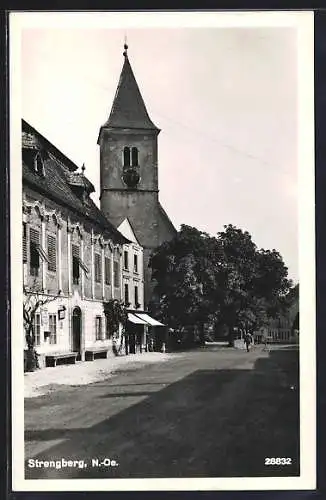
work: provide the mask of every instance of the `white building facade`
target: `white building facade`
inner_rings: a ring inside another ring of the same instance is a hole
[[[133,310],[143,310],[144,306],[144,270],[143,249],[136,238],[131,225],[127,219],[125,219],[118,228],[121,233],[131,243],[123,245],[122,268],[122,281],[123,299],[126,306],[127,307]]]
[[[45,365],[50,354],[77,353],[77,359],[85,360],[88,350],[102,350],[108,356],[112,353],[112,337],[104,311],[104,304],[113,299],[123,300],[123,246],[129,241],[115,228],[110,224],[90,198],[94,188],[84,175],[84,169],[80,172],[76,172],[78,168],[56,148],[27,123],[23,122],[22,156],[23,162],[23,256],[24,304],[26,311],[35,306],[36,301],[40,302],[33,321],[36,348],[41,366]],[[140,287],[139,300],[142,300],[142,292]],[[140,251],[137,247],[137,256]]]

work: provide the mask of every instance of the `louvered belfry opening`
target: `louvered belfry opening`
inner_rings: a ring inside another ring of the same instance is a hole
[[[138,148],[136,147],[132,147],[132,166],[138,166]]]
[[[126,146],[125,148],[124,146],[123,157],[124,167],[129,167],[130,165],[130,148]]]

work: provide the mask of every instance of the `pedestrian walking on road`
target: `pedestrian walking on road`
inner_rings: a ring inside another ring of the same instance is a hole
[[[244,340],[246,347],[247,352],[249,352],[250,348],[250,344],[252,343],[252,335],[248,333],[246,333],[244,337]]]

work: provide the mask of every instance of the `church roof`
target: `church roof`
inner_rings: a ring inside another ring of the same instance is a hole
[[[150,119],[136,80],[127,55],[127,45],[125,45],[124,58],[124,62],[117,89],[114,99],[110,115],[103,127],[143,129],[159,130]]]

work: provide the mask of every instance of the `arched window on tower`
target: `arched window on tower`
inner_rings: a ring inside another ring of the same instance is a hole
[[[130,149],[129,147],[124,147],[123,154],[124,167],[125,166],[130,166]]]
[[[138,149],[135,147],[133,147],[132,150],[132,165],[134,166],[138,166]]]

